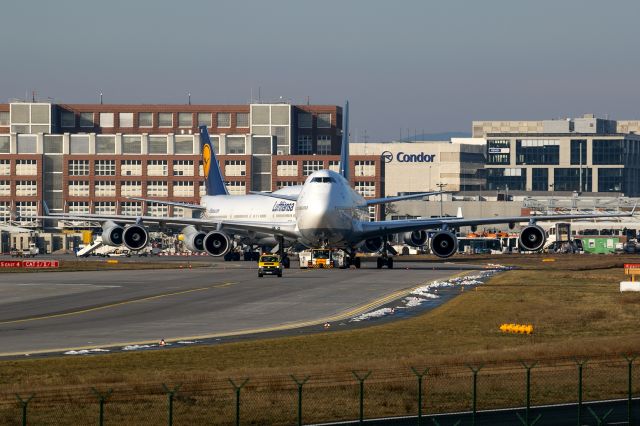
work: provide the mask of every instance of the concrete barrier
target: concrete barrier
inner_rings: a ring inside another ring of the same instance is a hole
[[[633,291],[640,292],[640,281],[623,281],[621,282],[620,283],[620,292],[631,291]]]

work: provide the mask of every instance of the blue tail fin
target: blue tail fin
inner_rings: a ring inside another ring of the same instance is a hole
[[[219,165],[216,157],[215,150],[211,142],[206,125],[199,126],[202,152],[204,177],[205,177],[206,195],[228,195],[228,192],[224,183]]]
[[[349,178],[349,115],[349,104],[347,100],[344,107],[343,116],[343,134],[341,150],[340,167],[340,173],[348,182]]]

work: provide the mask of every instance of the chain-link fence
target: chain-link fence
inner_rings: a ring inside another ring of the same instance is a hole
[[[323,374],[224,378],[177,383],[120,384],[111,386],[22,389],[18,392],[0,392],[0,425],[149,424],[189,425],[202,424],[220,424],[289,425],[404,416],[411,416],[411,424],[440,424],[434,414],[467,412],[460,415],[461,424],[475,424],[475,412],[520,407],[519,413],[513,415],[514,424],[534,425],[537,417],[534,407],[549,404],[573,403],[565,412],[578,424],[604,424],[606,412],[598,415],[582,403],[587,401],[619,399],[621,403],[617,418],[623,418],[622,424],[640,424],[640,418],[633,418],[640,402],[632,399],[640,390],[640,369],[634,364],[634,357],[622,357],[615,359],[581,359],[443,366],[409,366],[370,371],[339,371]]]

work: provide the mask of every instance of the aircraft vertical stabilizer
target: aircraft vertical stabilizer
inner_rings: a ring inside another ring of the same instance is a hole
[[[228,195],[228,192],[224,183],[219,165],[216,157],[215,150],[211,142],[206,125],[199,126],[202,152],[203,166],[206,190],[206,195]]]
[[[347,100],[344,107],[343,116],[343,133],[341,150],[340,167],[340,173],[348,182],[349,178],[349,115],[349,104]]]

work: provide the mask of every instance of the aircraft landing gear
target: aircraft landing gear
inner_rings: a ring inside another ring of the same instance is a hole
[[[361,267],[361,258],[356,256],[355,248],[350,250],[343,250],[345,254],[344,261],[344,263],[342,267],[344,269],[348,269],[353,265],[356,269],[360,269]]]
[[[384,238],[384,242],[382,251],[381,256],[377,258],[377,269],[381,269],[383,266],[387,266],[388,269],[393,269],[394,265],[393,257],[389,256],[389,252],[393,255],[398,255],[397,251],[390,245],[386,236]]]
[[[282,264],[285,269],[289,269],[290,267],[290,259],[287,255],[284,250],[284,237],[282,236],[276,236],[276,238],[278,242],[278,254],[281,258]]]

